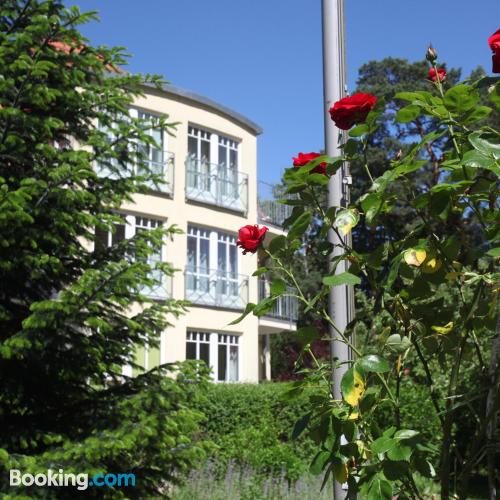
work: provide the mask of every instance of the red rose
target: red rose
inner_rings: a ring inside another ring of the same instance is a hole
[[[240,228],[238,234],[238,239],[236,242],[237,246],[239,246],[244,249],[243,254],[245,254],[248,252],[255,253],[263,240],[268,229],[265,225],[260,230],[258,225],[247,225]]]
[[[433,67],[429,69],[429,79],[435,82],[438,77],[438,80],[442,82],[445,78],[447,73],[446,72],[445,68],[438,68],[437,73],[437,77],[436,76],[436,71]]]
[[[337,127],[343,130],[349,130],[354,124],[363,123],[369,113],[375,106],[377,99],[374,95],[366,93],[356,93],[351,96],[343,98],[335,103],[333,107],[329,110],[331,118]]]
[[[293,165],[296,167],[301,167],[307,165],[311,161],[320,156],[322,154],[314,152],[306,153],[299,152],[297,157],[293,157]],[[326,162],[322,162],[310,171],[313,173],[326,174]]]
[[[488,43],[490,47],[493,52],[492,59],[493,64],[492,73],[500,73],[500,29],[488,38]]]

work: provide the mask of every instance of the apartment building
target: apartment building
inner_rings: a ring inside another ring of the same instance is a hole
[[[269,336],[295,327],[297,304],[288,297],[280,299],[270,314],[260,318],[250,315],[237,325],[229,326],[241,313],[248,302],[256,303],[268,293],[269,287],[264,278],[260,279],[251,276],[258,266],[258,255],[243,255],[236,246],[237,232],[242,225],[260,223],[269,226],[267,239],[283,233],[283,205],[278,206],[271,197],[258,201],[257,160],[257,136],[263,132],[260,127],[242,115],[205,97],[166,84],[162,90],[146,87],[145,95],[135,101],[131,114],[144,117],[167,114],[171,121],[179,123],[174,137],[160,131],[151,131],[160,148],[147,148],[150,166],[158,173],[164,176],[166,183],[163,190],[135,196],[134,203],[125,204],[121,210],[124,222],[113,235],[101,235],[105,243],[112,244],[111,238],[131,238],[136,232],[152,229],[162,224],[177,224],[185,233],[164,244],[153,259],[171,262],[175,268],[183,270],[148,292],[158,301],[169,297],[188,299],[192,305],[186,315],[176,320],[174,326],[161,333],[159,349],[140,349],[137,355],[139,364],[148,370],[161,363],[190,359],[204,360],[212,369],[213,379],[219,382],[255,382],[270,378],[270,361]]]

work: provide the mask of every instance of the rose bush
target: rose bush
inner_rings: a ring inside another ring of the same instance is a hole
[[[250,313],[260,316],[270,310],[281,295],[293,295],[320,320],[327,323],[351,349],[355,356],[341,381],[342,401],[333,397],[331,364],[315,359],[310,344],[326,335],[313,322],[295,333],[305,355],[316,363],[313,368],[296,363],[304,379],[295,382],[287,397],[292,398],[308,390],[311,405],[294,426],[292,438],[307,432],[318,446],[309,470],[348,485],[349,492],[368,499],[423,498],[422,481],[439,483],[442,498],[468,498],[470,478],[482,456],[486,456],[489,493],[495,492],[497,472],[494,452],[499,443],[496,421],[499,404],[500,335],[498,328],[500,225],[498,180],[500,172],[500,131],[481,122],[500,106],[500,78],[484,77],[444,89],[435,49],[429,48],[426,56],[435,77],[428,90],[395,94],[401,104],[394,116],[396,124],[425,119],[434,130],[409,144],[391,162],[391,167],[378,177],[372,177],[366,160],[370,153],[367,138],[378,131],[378,118],[384,110],[371,94],[357,94],[339,101],[330,110],[331,118],[344,133],[340,157],[318,156],[284,172],[284,180],[293,199],[281,201],[294,207],[285,224],[289,232],[273,239],[261,251],[272,263],[273,279],[271,296],[257,304],[249,304],[241,318]],[[365,351],[351,335],[357,321],[341,332],[322,304],[333,286],[362,285],[372,290],[374,315],[383,313],[387,320],[377,333],[380,345],[376,351]],[[411,384],[401,382],[410,359],[416,360],[423,374],[422,380],[440,426],[440,443],[402,424],[402,390],[411,390]],[[322,217],[320,250],[333,267],[314,297],[306,296],[291,269],[312,220],[313,208]],[[342,163],[364,158],[371,188],[350,205],[324,207],[317,201]],[[364,254],[352,247],[346,235],[361,220],[380,236],[381,245]],[[432,161],[430,183],[418,189],[406,182],[407,188],[396,200],[390,189],[393,182],[403,183]],[[402,206],[414,215],[403,237],[391,235],[390,215]],[[482,373],[482,389],[461,387],[461,367],[465,358]],[[466,447],[458,447],[453,425],[467,412],[471,421],[471,433]],[[336,232],[342,252],[339,256],[327,236],[330,230]],[[497,71],[495,57],[498,31],[488,42],[494,51],[493,72]],[[326,163],[324,176],[309,175],[321,163]],[[480,89],[487,89],[490,107],[481,102]],[[382,427],[376,417],[382,410],[389,418]],[[345,261],[349,266],[347,272],[336,273],[336,266]],[[445,393],[436,390],[436,379],[447,383]],[[263,266],[254,275],[269,271]],[[478,242],[471,247],[466,241]]]

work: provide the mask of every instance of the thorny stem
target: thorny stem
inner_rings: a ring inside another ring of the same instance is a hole
[[[368,165],[367,152],[367,148],[368,144],[366,139],[363,139],[362,143],[363,145],[363,155],[364,159],[363,164],[365,170],[372,184],[374,183],[374,180],[372,176]]]

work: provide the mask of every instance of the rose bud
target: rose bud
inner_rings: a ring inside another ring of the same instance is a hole
[[[492,70],[493,73],[500,73],[500,28],[493,35],[488,38],[488,43],[493,53],[492,57],[492,61],[493,65]]]
[[[434,47],[430,44],[427,50],[426,55],[426,59],[430,62],[432,63],[433,62],[437,59],[438,55],[437,52]]]
[[[346,130],[350,129],[355,124],[363,123],[366,119],[368,114],[374,107],[378,99],[374,95],[367,93],[357,93],[350,96],[346,97],[336,102],[332,108],[329,111],[331,118],[339,129]]]
[[[264,225],[260,230],[258,225],[245,225],[239,229],[238,234],[238,240],[236,241],[236,245],[244,249],[243,253],[244,255],[249,252],[254,254],[263,241],[268,228]]]
[[[436,71],[434,67],[433,67],[429,69],[429,79],[433,81],[435,83],[438,78],[441,83],[446,77],[446,73],[447,75],[445,68],[438,68],[437,70],[437,74],[436,76]]]
[[[294,167],[301,167],[307,165],[311,161],[320,156],[322,154],[314,152],[306,153],[299,152],[297,157],[293,157],[293,163]],[[326,163],[322,162],[310,171],[313,173],[326,174]]]

